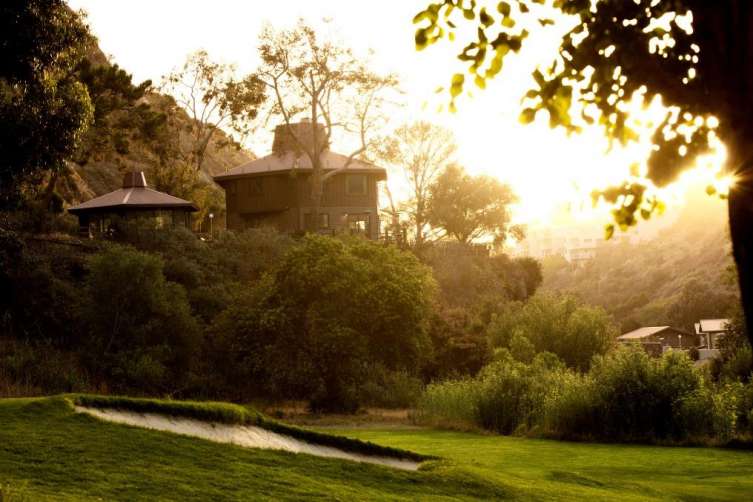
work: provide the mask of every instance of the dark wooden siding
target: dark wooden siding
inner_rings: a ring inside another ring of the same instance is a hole
[[[253,177],[230,180],[223,183],[226,193],[227,207],[228,213],[237,213],[241,214],[248,213],[278,211],[296,206],[296,192],[294,188],[295,179],[287,175],[281,175]]]
[[[273,226],[284,232],[294,232],[303,230],[306,214],[311,212],[314,205],[311,195],[310,176],[299,173],[257,176],[224,181],[222,185],[226,191],[227,217],[227,229],[240,230],[262,224]],[[329,215],[330,226],[328,230],[333,232],[348,231],[348,215],[368,214],[370,222],[369,227],[369,237],[377,238],[379,232],[378,213],[378,196],[377,175],[369,173],[344,173],[335,176],[327,181],[321,204],[320,212]],[[361,174],[366,177],[366,194],[349,194],[346,188],[348,174]]]

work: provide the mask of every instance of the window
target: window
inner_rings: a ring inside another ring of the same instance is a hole
[[[350,174],[346,176],[346,193],[349,195],[367,195],[367,176],[363,174]]]
[[[368,235],[370,228],[370,216],[367,212],[363,214],[348,214],[347,219],[348,225],[348,229],[351,234],[359,234]]]
[[[251,196],[261,196],[263,193],[263,178],[257,177],[259,178],[252,178],[247,180],[248,184],[248,194]]]
[[[318,229],[314,227],[314,222],[313,213],[304,213],[304,226],[306,230],[310,231],[314,231],[320,229],[327,229],[330,227],[329,214],[327,213],[319,213],[319,225]]]

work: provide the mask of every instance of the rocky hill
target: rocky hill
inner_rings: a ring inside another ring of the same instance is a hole
[[[82,79],[87,85],[95,107],[95,120],[83,139],[79,153],[68,163],[69,169],[65,176],[58,181],[57,189],[67,205],[72,205],[106,193],[119,187],[125,172],[136,170],[145,171],[151,186],[185,198],[199,198],[199,205],[213,204],[212,210],[221,210],[224,206],[224,192],[211,180],[213,176],[254,158],[252,153],[239,147],[230,137],[219,129],[210,142],[200,173],[192,173],[187,161],[192,147],[191,137],[192,119],[170,96],[159,93],[149,82],[134,84],[127,72],[108,60],[95,46],[81,69]],[[200,188],[208,193],[198,195],[194,192]]]

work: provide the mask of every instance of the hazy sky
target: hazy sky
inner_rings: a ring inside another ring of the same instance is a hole
[[[214,59],[237,65],[239,72],[251,72],[257,63],[256,40],[265,21],[278,28],[291,26],[300,16],[363,54],[373,48],[375,69],[399,74],[407,105],[389,124],[396,127],[402,122],[422,117],[453,129],[459,146],[458,159],[470,172],[491,174],[511,183],[522,199],[515,215],[521,221],[549,220],[554,210],[567,202],[587,206],[588,195],[593,188],[618,179],[627,172],[629,164],[645,155],[647,144],[637,145],[626,151],[616,150],[607,155],[605,142],[598,132],[593,130],[575,138],[547,128],[546,117],[538,117],[535,124],[523,127],[518,123],[519,101],[531,80],[530,73],[537,63],[552,57],[558,41],[557,27],[535,34],[522,54],[506,64],[502,78],[497,78],[488,88],[460,101],[458,113],[438,112],[437,107],[447,96],[433,93],[436,88],[447,83],[451,74],[458,69],[452,47],[441,46],[419,53],[414,50],[412,16],[428,2],[405,0],[383,0],[379,2],[364,2],[352,0],[279,0],[273,1],[207,0],[131,0],[127,2],[104,0],[68,0],[72,8],[85,10],[103,51],[140,81],[147,79],[159,82],[161,76],[182,63],[188,53],[204,47]],[[258,141],[249,145],[258,155],[269,151],[268,137],[261,134]],[[398,178],[392,175],[390,185],[399,191]]]

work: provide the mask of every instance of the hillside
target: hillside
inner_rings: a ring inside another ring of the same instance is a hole
[[[650,239],[639,244],[622,243],[618,245],[601,247],[593,260],[579,267],[571,265],[558,256],[544,259],[543,267],[544,277],[543,290],[575,293],[589,303],[602,306],[613,315],[624,331],[643,325],[686,324],[679,311],[694,290],[700,295],[706,295],[706,306],[698,310],[697,315],[724,317],[734,305],[737,292],[729,271],[733,266],[726,220],[725,203],[694,191],[671,225],[660,231]],[[693,311],[686,315],[692,317]]]
[[[68,163],[69,169],[66,177],[58,181],[58,191],[69,206],[106,193],[119,187],[124,173],[133,170],[145,171],[150,185],[188,199],[199,185],[210,191],[210,195],[199,197],[221,208],[225,193],[211,181],[213,176],[254,158],[252,153],[241,148],[221,130],[217,131],[209,144],[201,172],[194,176],[186,162],[190,155],[192,119],[171,97],[160,93],[147,82],[139,84],[132,83],[129,73],[107,59],[98,47],[93,47],[81,71],[83,81],[87,84],[95,109],[95,120],[87,132],[75,157]]]

